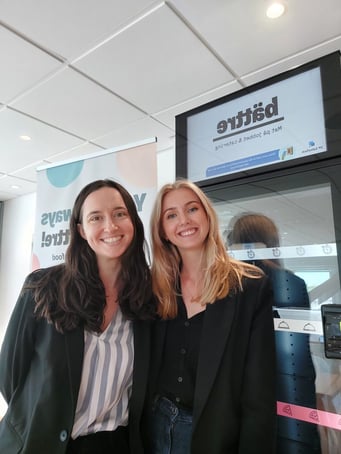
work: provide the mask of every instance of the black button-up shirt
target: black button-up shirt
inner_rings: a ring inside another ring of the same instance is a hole
[[[168,398],[180,407],[192,410],[193,406],[194,392],[196,380],[196,375],[200,346],[201,332],[205,311],[199,313],[190,318],[187,317],[187,313],[185,305],[181,297],[178,297],[178,314],[176,318],[167,322],[167,328],[166,337],[163,355],[163,364],[158,383],[158,394]]]

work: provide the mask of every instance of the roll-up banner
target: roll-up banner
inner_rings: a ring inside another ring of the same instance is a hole
[[[43,268],[64,262],[65,258],[65,251],[69,243],[69,223],[75,198],[83,187],[94,180],[107,178],[112,179],[123,185],[134,198],[138,212],[143,222],[147,241],[149,236],[149,219],[157,188],[156,138],[141,142],[127,145],[125,147],[115,148],[84,156],[75,160],[62,162],[57,165],[48,165],[37,169],[37,194],[35,227],[33,240],[32,263],[32,270]]]

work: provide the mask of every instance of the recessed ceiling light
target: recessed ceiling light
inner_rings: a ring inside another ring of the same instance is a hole
[[[283,15],[286,9],[286,5],[284,1],[278,0],[276,1],[272,1],[268,2],[268,6],[266,12],[266,14],[268,18],[273,19],[277,18]]]
[[[20,139],[26,141],[30,141],[31,139],[31,137],[27,135],[20,135]]]
[[[20,189],[21,186],[13,184],[9,187],[12,189]]]

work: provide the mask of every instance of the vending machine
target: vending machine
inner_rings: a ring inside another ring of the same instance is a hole
[[[273,308],[277,361],[277,453],[282,454],[335,454],[341,450],[341,292],[340,284],[341,250],[341,85],[340,54],[336,52],[176,116],[176,174],[197,183],[213,202],[219,217],[221,233],[229,253],[232,257],[258,265],[271,279],[274,292],[274,304]]]

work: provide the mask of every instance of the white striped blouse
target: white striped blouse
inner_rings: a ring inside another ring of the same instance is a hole
[[[128,406],[131,393],[134,355],[132,322],[125,319],[119,308],[116,315],[106,329],[101,334],[85,331],[85,338],[84,357],[82,374],[72,435],[72,439],[91,433],[102,431],[114,430],[119,426],[124,426],[128,424]]]

